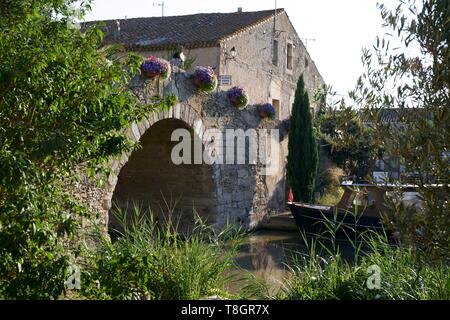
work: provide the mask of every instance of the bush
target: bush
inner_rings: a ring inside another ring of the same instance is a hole
[[[322,114],[317,119],[320,138],[324,141],[326,145],[325,149],[329,157],[334,163],[345,171],[347,175],[355,175],[358,177],[366,177],[370,172],[371,167],[374,162],[382,153],[380,146],[374,137],[373,131],[362,122],[356,109],[341,106],[341,109],[336,109],[330,108],[322,110]]]
[[[139,58],[135,55],[113,59],[118,54],[117,47],[102,48],[103,33],[96,27],[83,31],[70,27],[74,19],[71,6],[74,1],[64,0],[54,1],[48,0],[36,1],[1,1],[0,8],[0,149],[0,296],[7,298],[58,299],[64,292],[64,283],[68,275],[69,261],[77,256],[76,251],[68,252],[66,244],[74,242],[77,231],[77,221],[89,215],[89,211],[67,194],[65,186],[73,177],[73,172],[83,163],[91,176],[105,172],[104,164],[112,157],[132,150],[134,143],[122,133],[134,121],[139,121],[145,113],[156,110],[166,102],[141,105],[129,89],[129,79],[138,72]],[[79,5],[82,13],[90,8],[85,2]]]
[[[319,175],[319,179],[320,183],[319,187],[323,189],[323,193],[319,201],[320,204],[335,205],[339,202],[343,194],[343,190],[340,185],[340,179],[344,174],[343,170],[337,167],[332,167],[322,171]]]

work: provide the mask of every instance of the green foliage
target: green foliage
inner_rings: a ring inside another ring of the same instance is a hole
[[[117,212],[123,231],[115,242],[111,243],[108,239],[103,239],[102,244],[92,256],[89,269],[82,275],[86,284],[83,287],[84,294],[89,297],[104,299],[198,299],[206,296],[222,292],[224,283],[231,279],[224,272],[234,265],[233,257],[241,236],[239,231],[231,227],[227,227],[220,232],[205,225],[202,221],[197,219],[197,226],[193,234],[180,236],[170,223],[165,227],[161,227],[154,222],[151,214],[143,214],[136,206],[130,223],[126,222],[125,216],[126,212]]]
[[[337,167],[332,167],[322,171],[319,175],[322,188],[323,186],[323,193],[319,201],[320,204],[332,205],[336,205],[342,197],[343,193],[343,189],[340,185],[341,183],[340,179],[343,175],[343,171]]]
[[[124,128],[147,112],[157,107],[168,107],[172,98],[146,106],[139,105],[127,86],[131,76],[138,72],[139,62],[138,56],[130,55],[123,61],[116,59],[116,48],[101,48],[102,32],[96,28],[89,29],[84,33],[73,27],[73,1],[56,0],[40,1],[23,0],[19,1],[2,1],[0,6],[0,112],[0,296],[8,298],[57,298],[63,293],[69,260],[75,257],[77,252],[67,253],[64,245],[72,240],[80,217],[88,216],[87,210],[67,194],[65,187],[79,165],[83,164],[91,174],[104,172],[103,165],[108,158],[130,150],[134,144],[123,135]],[[79,15],[90,8],[85,4],[80,7]]]
[[[289,152],[288,156],[287,175],[289,182],[293,192],[294,201],[310,202],[313,197],[315,183],[315,179],[318,165],[318,153],[316,139],[313,130],[312,120],[308,95],[304,85],[303,75],[301,75],[298,81],[292,113],[289,123],[290,123],[288,148]]]
[[[317,121],[318,125],[319,135],[326,145],[326,150],[331,160],[337,165],[345,171],[347,175],[355,175],[358,177],[365,177],[368,173],[375,159],[383,153],[376,140],[372,129],[364,125],[361,120],[361,116],[354,108],[344,107],[339,109],[329,108],[323,111]]]
[[[314,94],[313,101],[317,103],[318,107],[315,120],[320,119],[320,118],[325,112],[327,108],[327,102],[328,96],[332,89],[331,86],[323,85],[323,87],[317,89]]]
[[[446,300],[450,299],[450,280],[449,267],[445,262],[432,265],[418,263],[414,258],[414,251],[410,248],[391,243],[386,233],[371,231],[360,232],[345,241],[342,248],[342,241],[335,241],[337,233],[342,226],[337,226],[333,221],[324,216],[324,221],[320,222],[324,225],[323,233],[309,239],[304,232],[302,234],[306,248],[310,250],[293,253],[292,262],[288,267],[292,274],[284,283],[283,287],[273,295],[267,295],[263,298],[313,300],[331,299],[362,300],[432,300],[439,299]],[[354,255],[350,255],[349,245],[350,245]]]
[[[322,256],[316,253],[321,244],[312,242],[310,256],[299,256],[291,269],[293,275],[276,297],[279,299],[300,299],[313,300],[326,299],[369,300],[375,299],[388,300],[430,300],[439,299],[446,300],[450,299],[450,279],[448,267],[444,265],[430,266],[422,266],[414,262],[413,254],[411,250],[404,248],[391,246],[384,236],[374,235],[366,239],[368,243],[367,253],[362,253],[362,258],[355,263],[349,262],[344,259],[338,249],[333,254]],[[369,288],[367,284],[373,274],[374,266],[378,267],[380,271],[380,288]]]
[[[356,104],[367,109],[374,120],[373,126],[378,144],[384,148],[389,156],[400,159],[405,171],[416,175],[415,183],[422,202],[421,208],[413,210],[399,204],[400,195],[395,196],[390,206],[388,221],[395,227],[399,229],[402,242],[411,246],[417,257],[425,261],[450,261],[450,209],[449,156],[450,128],[449,110],[450,78],[449,60],[450,54],[450,6],[448,0],[426,0],[418,4],[412,0],[403,0],[392,11],[384,5],[379,6],[385,26],[388,30],[384,38],[378,38],[373,51],[365,50],[362,59],[367,70],[359,80],[357,87],[351,95]],[[388,108],[396,108],[398,116],[397,124],[387,123],[378,115]],[[399,180],[411,183],[406,174]]]

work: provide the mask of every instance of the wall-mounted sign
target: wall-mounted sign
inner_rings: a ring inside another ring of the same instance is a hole
[[[218,80],[218,84],[221,85],[231,85],[232,83],[232,76],[230,75],[219,75]]]

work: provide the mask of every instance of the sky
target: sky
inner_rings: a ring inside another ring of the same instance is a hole
[[[340,95],[345,95],[354,88],[357,80],[363,71],[361,56],[363,47],[370,47],[374,44],[376,36],[383,34],[381,17],[375,4],[381,0],[277,0],[277,7],[285,9],[299,35],[303,40],[309,52],[325,81],[329,85]],[[164,0],[164,16],[214,12],[235,12],[239,6],[245,11],[253,11],[274,9],[276,0]],[[93,0],[91,12],[87,15],[86,20],[98,20],[141,17],[161,16],[161,0]],[[386,4],[394,0],[384,0]]]

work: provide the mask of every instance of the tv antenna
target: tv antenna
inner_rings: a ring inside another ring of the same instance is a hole
[[[277,0],[275,0],[275,5],[273,21],[273,26],[272,35],[273,39],[279,38],[278,37],[282,34],[280,33],[287,32],[284,30],[277,30],[276,27],[276,17],[278,12],[277,11]]]
[[[273,36],[275,36],[276,28],[276,23],[277,7],[277,0],[275,0],[274,7],[275,7],[274,10],[273,28]]]
[[[308,42],[309,41],[316,41],[316,39],[314,38],[301,38],[301,39],[305,44],[305,48],[307,48]]]
[[[160,8],[161,6],[161,16],[164,17],[164,1],[160,2],[155,2],[153,3],[153,7],[159,6]]]

